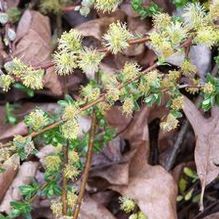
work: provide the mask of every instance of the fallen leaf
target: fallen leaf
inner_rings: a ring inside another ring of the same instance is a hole
[[[219,217],[219,213],[213,213],[215,214],[207,215],[209,216],[202,218],[205,219],[218,219]]]
[[[33,65],[39,65],[44,62],[48,60],[50,56],[51,50],[50,44],[51,40],[51,32],[50,28],[49,19],[48,17],[44,16],[38,12],[29,10],[26,10],[20,20],[17,29],[17,34],[16,39],[14,43],[16,48],[13,54],[13,56],[21,58],[26,64]]]
[[[24,63],[30,65],[35,66],[39,66],[44,63],[51,61],[51,54],[52,50],[51,45],[51,32],[50,27],[49,18],[36,11],[30,10],[26,10],[20,20],[17,29],[17,34],[15,42],[14,41],[15,46],[15,50],[13,56],[20,58]],[[59,96],[63,94],[62,86],[57,76],[53,67],[47,69],[44,78],[44,84],[45,88],[51,89],[52,94]]]
[[[160,166],[151,166],[146,163],[146,153],[145,146],[147,145],[143,144],[139,146],[138,151],[135,155],[133,160],[130,164],[130,175],[129,182],[127,186],[113,186],[110,188],[120,193],[121,195],[129,197],[135,200],[143,213],[150,219],[162,219],[160,218],[176,219],[176,205],[177,187],[175,182],[171,175],[167,172]]]
[[[113,17],[105,17],[97,19],[92,20],[84,23],[76,27],[77,30],[85,37],[91,36],[100,41],[102,40],[103,33],[104,34],[107,30],[109,25],[117,20],[123,20],[124,18],[124,14],[122,13],[123,14],[119,14]]]
[[[13,136],[20,135],[26,135],[28,133],[28,129],[23,121],[13,126],[9,125],[11,126],[7,129],[3,129],[5,130],[1,132],[0,137],[0,141],[4,140],[4,141],[9,139],[13,137]],[[6,126],[3,127],[6,128]]]
[[[10,206],[10,202],[17,200],[15,201],[21,200],[22,197],[19,190],[19,186],[31,183],[33,178],[34,177],[38,166],[38,162],[27,161],[29,162],[24,162],[20,167],[19,171],[13,182],[7,191],[5,195],[3,200],[0,205],[0,212],[4,212],[9,213],[11,208]]]
[[[118,192],[123,196],[127,196],[134,199],[137,203],[139,207],[149,219],[159,219],[164,218],[173,219],[177,218],[176,215],[176,205],[177,187],[175,182],[171,175],[167,172],[160,166],[151,166],[147,164],[148,157],[149,153],[148,118],[150,110],[145,106],[138,114],[138,117],[132,123],[127,131],[122,135],[130,141],[130,147],[135,149],[136,152],[130,161],[129,166],[129,180],[128,185],[122,186],[111,186],[111,190],[112,189]]]
[[[55,71],[54,67],[51,67],[46,70],[46,73],[44,77],[44,84],[45,88],[48,88],[51,92],[57,96],[61,96],[63,93],[63,89],[59,80],[58,76]]]
[[[94,200],[88,196],[85,196],[84,200],[82,204],[79,216],[79,219],[111,219],[115,219],[115,217],[111,214],[109,210],[106,209],[103,205],[99,204]]]
[[[197,169],[197,172],[201,182],[202,190],[200,204],[200,209],[203,210],[203,199],[205,187],[210,183],[218,176],[219,172],[219,166],[218,168],[219,160],[219,152],[218,148],[219,140],[219,110],[218,106],[213,109],[211,117],[208,119],[204,118],[196,106],[186,97],[184,97],[184,105],[183,109],[185,114],[187,118],[191,124],[194,130],[196,138],[195,157],[195,161]]]
[[[7,6],[8,8],[17,7],[20,1],[21,0],[7,0]]]
[[[5,194],[5,193],[11,184],[17,172],[18,168],[20,164],[20,160],[18,155],[17,154],[13,154],[8,160],[3,163],[2,167],[4,170],[4,172],[0,174],[0,186],[1,190],[0,195],[0,201],[1,201]]]

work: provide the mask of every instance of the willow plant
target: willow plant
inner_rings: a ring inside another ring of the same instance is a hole
[[[92,79],[80,89],[80,96],[77,100],[67,95],[64,100],[57,101],[60,106],[59,113],[52,115],[38,108],[25,117],[25,123],[29,130],[29,134],[25,136],[16,135],[11,142],[1,145],[0,152],[0,158],[1,164],[14,154],[18,154],[21,160],[26,160],[32,155],[37,153],[37,146],[39,142],[54,145],[54,152],[46,157],[43,162],[45,184],[41,185],[34,181],[29,185],[24,185],[20,188],[24,200],[11,203],[12,209],[9,218],[14,218],[20,215],[30,215],[32,201],[38,196],[43,196],[51,199],[51,209],[56,218],[76,218],[80,209],[76,209],[83,199],[83,188],[79,191],[74,185],[83,168],[83,164],[80,158],[90,151],[86,159],[91,160],[91,147],[98,150],[101,145],[105,144],[115,136],[115,131],[109,127],[105,118],[105,114],[116,102],[120,103],[123,114],[130,116],[141,107],[143,103],[149,106],[160,104],[164,95],[169,99],[166,105],[168,113],[160,124],[163,130],[170,131],[178,127],[179,119],[182,115],[181,110],[183,106],[183,97],[181,93],[182,87],[191,94],[200,93],[203,97],[202,108],[207,111],[215,104],[219,104],[219,80],[209,74],[204,83],[200,82],[197,68],[187,56],[187,49],[193,45],[198,44],[205,45],[210,48],[217,45],[219,41],[219,30],[216,22],[219,16],[219,1],[217,0],[210,4],[207,11],[200,3],[192,3],[187,5],[181,20],[177,20],[165,13],[158,13],[153,16],[153,30],[143,36],[136,35],[128,30],[126,24],[118,21],[109,25],[109,29],[102,39],[103,48],[93,48],[84,46],[82,34],[74,28],[68,32],[64,32],[58,42],[57,49],[53,55],[53,60],[50,66],[54,65],[57,74],[64,77],[73,74],[75,69],[81,69],[85,74],[90,73],[98,76],[98,80]],[[0,78],[0,85],[3,91],[8,92],[15,82],[19,82],[28,88],[35,90],[43,89],[43,77],[46,69],[33,66],[28,66],[19,59],[15,58],[4,64]],[[144,69],[135,61],[126,62],[118,72],[112,75],[107,72],[100,70],[99,65],[108,53],[116,54],[121,53],[131,45],[142,43],[154,50],[158,58],[155,64]],[[167,73],[162,73],[158,67],[164,65],[168,65],[168,58],[179,52],[184,55],[184,59],[179,68],[172,69]],[[97,126],[89,133],[84,133],[83,137],[79,137],[80,127],[79,122],[81,116],[89,116],[97,118],[92,123],[91,127]],[[95,9],[111,12],[117,8],[121,1],[109,1],[95,0],[94,5]],[[135,205],[131,199],[122,199],[122,208],[126,211],[132,211]],[[132,218],[144,218],[141,211],[132,214]],[[90,166],[86,165],[87,174]],[[82,179],[87,179],[87,176],[83,175]],[[187,84],[182,84],[182,81],[187,81]],[[103,130],[105,134],[99,135]]]

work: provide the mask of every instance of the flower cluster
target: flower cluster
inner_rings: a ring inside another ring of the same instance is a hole
[[[62,203],[59,199],[57,200],[52,200],[51,203],[50,207],[52,211],[53,215],[55,215],[56,218],[57,216],[57,218],[62,216],[62,211],[63,207]]]
[[[20,59],[16,58],[15,57],[12,61],[5,63],[4,67],[8,74],[7,75],[3,74],[0,77],[0,85],[3,89],[4,91],[8,91],[10,87],[10,86],[15,80],[15,78],[21,81],[26,87],[36,90],[42,89],[43,87],[43,81],[44,71],[42,70],[35,70],[31,67],[24,64]]]
[[[179,121],[178,121],[176,116],[175,116],[171,113],[169,113],[165,121],[161,122],[160,126],[162,129],[163,130],[168,132],[176,128],[177,128]]]
[[[21,160],[23,160],[27,159],[28,156],[35,153],[36,151],[34,144],[31,138],[32,137],[24,137],[20,135],[18,135],[14,137],[13,141],[13,145],[15,149],[19,156],[20,156]]]
[[[26,125],[32,129],[32,130],[37,131],[39,130],[48,124],[48,118],[44,111],[40,109],[36,109],[36,110],[32,112],[27,116],[26,115],[25,121]]]
[[[168,74],[167,73],[161,82],[162,89],[163,88],[172,89],[177,86],[177,83],[181,75],[180,71],[169,71]]]
[[[96,51],[97,50],[93,50],[86,48],[85,49],[85,50],[81,52],[80,56],[82,57],[80,61],[79,59],[78,65],[80,69],[81,68],[84,73],[89,74],[94,75],[99,69],[99,65],[102,60],[104,56],[105,55],[101,53]]]
[[[71,104],[66,105],[64,109],[63,116],[62,114],[62,119],[65,121],[73,119],[79,114],[79,107],[75,104],[71,103]]]
[[[203,93],[208,94],[209,94],[213,93],[216,89],[214,85],[210,82],[209,82],[205,83],[205,84],[202,89],[203,91]]]
[[[71,119],[69,120],[68,120],[62,124],[60,128],[62,133],[64,137],[64,138],[69,139],[76,139],[78,137],[79,129],[79,125],[77,119]]]
[[[11,84],[13,84],[15,82],[14,78],[12,76],[5,74],[1,74],[0,77],[0,86],[4,92],[8,92],[9,88],[10,90]]]
[[[128,42],[133,36],[127,29],[126,25],[119,22],[115,23],[111,23],[107,32],[103,37],[104,43],[105,46],[109,48],[109,50],[114,54],[118,54],[116,53],[121,52],[129,46],[129,42]]]
[[[62,163],[60,156],[57,154],[53,154],[55,155],[49,155],[44,159],[44,163],[45,167],[48,172],[54,172],[59,171],[59,170],[61,166],[61,161]]]
[[[81,95],[85,101],[89,101],[90,102],[96,100],[100,95],[100,88],[97,87],[95,83],[90,82],[90,83],[83,87],[82,87],[81,91]]]
[[[104,56],[104,55],[97,51],[82,46],[82,36],[79,31],[75,30],[76,29],[72,29],[68,32],[64,32],[59,40],[58,49],[55,53],[54,56],[54,61],[56,69],[57,74],[60,75],[68,75],[72,73],[73,73],[74,69],[78,68],[82,69],[83,72],[89,74],[93,74],[98,71],[99,67],[99,65]]]
[[[145,214],[141,211],[138,212],[133,214],[132,213],[129,217],[129,219],[147,219],[147,215],[146,217]]]
[[[70,164],[66,164],[64,168],[64,177],[68,179],[72,179],[72,180],[76,178],[79,174],[79,171],[78,170],[74,165]]]
[[[128,80],[132,79],[140,74],[140,68],[137,63],[132,62],[128,63],[130,62],[126,62],[122,70],[121,74],[123,78],[124,81],[128,81]]]
[[[153,19],[154,23],[155,30],[150,33],[150,41],[149,45],[156,51],[158,55],[161,60],[165,60],[177,51],[185,40],[189,38],[193,39],[193,42],[197,44],[202,44],[211,47],[217,43],[218,43],[218,30],[214,24],[213,20],[214,20],[216,16],[215,11],[217,11],[217,3],[211,4],[209,13],[206,12],[200,3],[189,3],[186,7],[184,12],[182,16],[184,21],[178,21],[172,20],[168,14],[160,13],[156,14]]]
[[[126,213],[130,213],[136,208],[136,204],[135,201],[128,197],[120,197],[119,202],[120,200],[120,208]]]
[[[122,1],[120,0],[95,0],[95,8],[98,10],[105,12],[110,12],[115,11],[118,6]]]

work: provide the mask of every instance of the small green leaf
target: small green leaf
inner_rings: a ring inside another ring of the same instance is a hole
[[[39,189],[39,185],[35,182],[31,183],[33,184],[27,185],[23,185],[19,187],[20,190],[22,195],[25,197],[25,200],[29,200],[34,194],[36,194]]]
[[[187,201],[191,199],[192,198],[193,190],[192,188],[189,192],[188,191],[184,197],[185,200]]]
[[[183,170],[184,174],[191,178],[196,178],[197,174],[191,169],[187,167],[186,166]]]
[[[188,182],[183,178],[181,178],[179,182],[179,189],[181,194],[184,193],[187,187]]]

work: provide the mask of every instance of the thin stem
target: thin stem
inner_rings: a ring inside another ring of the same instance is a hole
[[[136,39],[132,39],[128,41],[129,45],[140,44],[140,43],[144,43],[150,40],[148,36],[147,36],[140,38]],[[35,69],[46,69],[51,67],[55,65],[54,63],[50,61],[51,62],[47,62],[36,66],[31,66]],[[109,48],[107,47],[102,47],[96,50],[99,52],[107,53],[109,52]],[[57,18],[58,20],[58,17]]]
[[[62,197],[63,211],[63,215],[67,215],[67,208],[68,204],[67,199],[67,190],[68,180],[65,176],[63,170],[63,174],[62,178],[63,176],[62,187]],[[67,139],[67,143],[66,146],[63,146],[63,151],[64,157],[63,168],[65,168],[65,167],[68,163],[68,156],[69,146],[69,142]]]
[[[57,34],[58,38],[61,36],[62,32],[62,14],[60,13],[59,12],[56,16],[57,31]]]
[[[96,116],[95,111],[93,111],[92,118],[91,128],[89,136],[88,149],[86,160],[85,167],[82,180],[78,197],[75,209],[74,210],[73,219],[77,219],[79,214],[82,201],[84,196],[86,184],[87,184],[88,176],[92,160],[92,153],[93,149],[94,141],[96,130]]]

